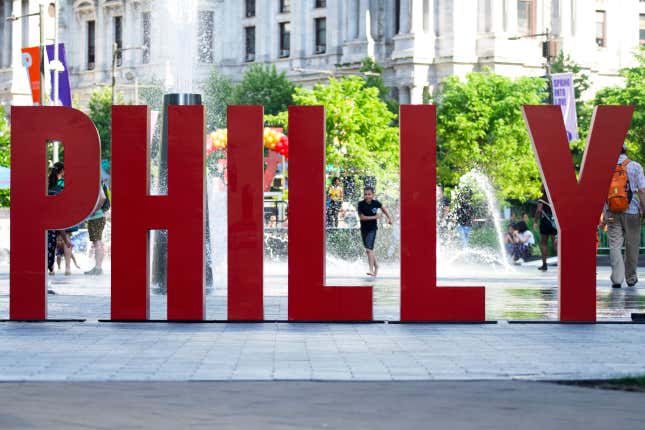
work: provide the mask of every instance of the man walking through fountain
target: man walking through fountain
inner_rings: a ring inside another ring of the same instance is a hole
[[[378,200],[374,199],[374,188],[367,185],[364,189],[364,199],[358,203],[357,207],[361,226],[361,237],[367,254],[369,269],[367,273],[368,276],[376,277],[378,272],[378,265],[374,251],[374,247],[378,226],[377,221],[380,216],[378,212],[379,208],[387,218],[389,224],[392,225],[393,221],[390,213]]]
[[[624,144],[612,178],[607,201],[603,221],[607,226],[607,232],[610,254],[610,262],[612,270],[611,278],[612,288],[620,288],[625,280],[628,286],[633,287],[638,281],[636,270],[637,268],[640,243],[641,218],[645,210],[645,178],[642,166],[638,163],[627,158]],[[623,241],[625,249],[625,256],[624,261],[622,253]],[[634,193],[639,195],[636,199]]]

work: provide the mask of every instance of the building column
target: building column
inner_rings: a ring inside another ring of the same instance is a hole
[[[408,17],[410,21],[410,28],[409,32],[414,34],[418,34],[423,32],[424,11],[424,7],[423,3],[428,0],[406,0],[408,3],[410,8],[408,12]]]
[[[109,29],[109,16],[102,5],[97,5],[96,10],[95,35],[95,69],[99,74],[99,81],[102,81],[103,73],[111,67],[112,55],[112,33]]]
[[[412,85],[410,88],[410,103],[419,105],[423,103],[423,90],[424,86],[422,85]]]
[[[494,34],[505,33],[506,30],[504,25],[507,20],[505,13],[506,8],[505,3],[508,0],[500,0],[496,1],[493,1],[491,6],[492,20],[491,30]]]
[[[516,1],[510,1],[506,0],[506,22],[507,26],[506,30],[509,34],[514,35],[518,35],[517,14],[518,14],[517,3]]]
[[[399,34],[406,34],[410,33],[411,27],[411,16],[412,0],[400,0],[400,22],[399,20],[400,25]]]
[[[439,0],[423,0],[422,11],[423,9],[423,29],[425,33],[429,36],[434,36],[435,29],[434,28],[435,21],[434,18],[434,3]]]
[[[18,105],[32,105],[31,100],[28,76],[22,65],[21,51],[22,45],[22,26],[23,24],[21,20],[16,20],[9,24],[12,35],[10,50],[10,58],[12,71],[11,76],[10,103]],[[19,16],[22,15],[22,4],[21,0],[13,0],[12,5],[11,15]]]
[[[347,33],[347,41],[357,40],[359,33],[359,24],[358,9],[360,0],[349,0],[343,3],[347,5],[346,21]]]
[[[410,104],[411,102],[411,96],[410,87],[404,85],[398,87],[399,91],[399,104]]]
[[[12,41],[10,49],[11,61],[11,67],[14,68],[14,72],[22,67],[21,64],[22,32],[22,23],[19,19],[10,23],[10,30],[12,34]],[[17,16],[22,15],[22,4],[21,0],[14,0],[13,2],[11,14]]]
[[[365,40],[367,36],[367,25],[366,18],[368,14],[369,6],[369,0],[358,0],[359,4],[358,16],[356,18],[358,25],[358,40]]]

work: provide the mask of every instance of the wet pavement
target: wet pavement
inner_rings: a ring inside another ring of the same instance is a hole
[[[557,267],[550,267],[548,272],[544,273],[537,270],[535,265],[524,265],[505,270],[498,267],[469,266],[463,267],[439,268],[439,286],[486,286],[486,320],[557,320],[558,310]],[[52,319],[83,318],[90,320],[109,319],[110,301],[109,264],[103,275],[96,277],[85,276],[77,268],[70,277],[60,274],[50,277],[50,288],[57,293],[48,297],[48,317]],[[374,319],[394,321],[399,320],[400,277],[396,266],[384,266],[375,283],[363,275],[365,268],[362,262],[349,263],[332,260],[327,263],[327,285],[374,285]],[[609,280],[610,268],[598,267],[597,318],[601,321],[614,321],[631,320],[631,312],[645,312],[645,283],[640,283],[633,287],[624,286],[620,289],[613,289]],[[265,320],[287,320],[287,264],[266,263],[265,268]],[[206,294],[206,319],[226,320],[226,282],[222,275],[216,273],[216,286]],[[8,267],[0,267],[0,319],[8,318]],[[150,304],[151,308],[151,319],[166,319],[166,297],[152,289]],[[90,267],[81,255],[78,260],[82,267]],[[645,280],[645,269],[639,273],[641,279]]]
[[[50,318],[85,318],[86,322],[0,323],[0,381],[215,381],[244,380],[393,381],[412,380],[597,379],[645,374],[645,324],[562,325],[558,324],[511,324],[507,320],[554,320],[557,315],[556,270],[542,273],[530,265],[505,272],[466,268],[440,274],[440,285],[486,286],[487,319],[500,321],[496,324],[328,324],[260,323],[256,324],[102,323],[97,320],[109,318],[109,269],[104,275],[92,278],[79,274],[51,277],[50,286],[57,294],[48,296]],[[645,287],[612,289],[608,280],[608,268],[599,268],[598,319],[613,322],[628,321],[632,311],[645,311]],[[265,318],[283,320],[287,317],[287,282],[285,265],[268,264],[265,272]],[[377,320],[398,320],[399,278],[393,267],[385,267],[374,287],[374,315]],[[362,263],[338,265],[332,261],[328,266],[328,285],[367,285]],[[226,319],[226,295],[223,288],[216,288],[206,295],[206,319]],[[8,317],[8,273],[0,269],[0,318]],[[165,319],[166,296],[154,293],[151,297],[151,319]]]

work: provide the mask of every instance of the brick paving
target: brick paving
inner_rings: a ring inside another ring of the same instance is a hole
[[[52,287],[58,294],[49,297],[49,318],[87,318],[83,323],[0,323],[0,381],[93,381],[296,380],[397,381],[410,380],[589,379],[645,374],[645,325],[625,324],[575,325],[509,324],[511,319],[554,319],[557,313],[555,273],[540,274],[533,268],[522,269],[510,274],[488,274],[483,279],[475,275],[448,276],[441,280],[444,285],[485,285],[487,289],[487,317],[500,323],[479,325],[328,324],[302,324],[280,323],[247,324],[99,323],[98,319],[109,318],[109,292],[107,275],[90,281],[81,275],[52,278]],[[612,290],[606,280],[607,269],[599,268],[598,311],[600,320],[625,321],[633,311],[644,311],[643,288]],[[398,320],[398,279],[395,273],[386,273],[375,287],[375,319]],[[285,319],[287,310],[286,279],[282,274],[268,273],[265,294],[265,318]],[[206,296],[208,319],[225,319],[225,292],[217,289]],[[8,282],[6,272],[0,272],[0,319],[8,316]],[[165,295],[152,295],[151,300],[151,318],[165,319]],[[360,284],[361,278],[350,279],[346,283]],[[344,279],[333,279],[335,285]]]

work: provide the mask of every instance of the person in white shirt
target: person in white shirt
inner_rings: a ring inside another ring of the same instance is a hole
[[[517,262],[521,259],[524,261],[529,257],[530,253],[530,246],[535,245],[535,240],[532,232],[528,228],[528,227],[524,221],[519,221],[515,227],[516,229],[514,233],[513,260]]]

